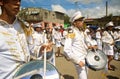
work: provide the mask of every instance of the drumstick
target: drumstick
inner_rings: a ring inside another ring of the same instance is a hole
[[[39,70],[32,70],[32,71],[25,73],[21,75],[14,78],[12,79],[20,79],[26,76],[34,74],[39,72]]]
[[[44,50],[44,74],[43,79],[46,79],[46,47]],[[45,38],[44,36],[45,43],[45,45],[47,41],[46,34],[45,32],[44,34]]]

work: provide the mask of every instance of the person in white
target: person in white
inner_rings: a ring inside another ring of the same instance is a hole
[[[87,70],[85,62],[85,58],[87,54],[87,50],[88,48],[85,42],[85,37],[84,33],[83,28],[84,17],[82,16],[80,11],[77,11],[77,13],[76,11],[70,19],[70,23],[71,22],[73,26],[70,27],[73,29],[69,30],[68,29],[68,34],[66,40],[65,39],[64,51],[64,55],[73,62],[76,68],[78,75],[78,79],[87,79]]]
[[[43,43],[44,38],[43,40],[43,34],[42,25],[40,23],[36,23],[31,26],[34,28],[34,31],[32,35],[34,42],[34,43],[36,46],[40,46],[43,45],[44,41]],[[43,57],[41,57],[39,52],[36,52],[36,59],[39,58],[41,59]]]
[[[34,30],[30,27],[26,27],[24,23],[19,20],[18,19],[16,16],[19,11],[21,0],[0,0],[0,4],[2,12],[2,14],[0,16],[0,61],[1,59],[0,64],[0,79],[13,79],[14,76],[18,69],[25,63],[29,62],[31,57],[35,56],[34,53],[35,51],[39,51],[41,52],[45,49],[43,48],[47,48],[47,46],[36,46],[33,44],[33,40],[31,34],[32,36],[32,30]]]
[[[90,48],[94,47],[98,48],[97,43],[97,41],[96,40],[92,38],[92,33],[94,32],[92,32],[88,29],[86,29],[85,32],[84,36],[85,34],[85,41],[89,49],[92,49]],[[93,30],[92,28],[91,30]]]
[[[96,39],[98,47],[98,49],[102,50],[102,39],[101,41],[102,37],[101,32],[101,28],[99,27],[96,32]]]
[[[112,30],[114,25],[113,22],[110,22],[106,24],[105,30],[102,35],[103,48],[103,52],[107,55],[108,59],[108,67],[106,67],[110,70],[114,70],[113,69],[110,64],[110,63],[113,59],[114,51],[113,49],[114,45],[114,39]]]
[[[114,28],[113,36],[114,38],[115,43],[120,41],[120,37],[119,30],[118,28]],[[114,59],[117,60],[119,59],[119,48],[116,47],[116,45],[114,45],[114,51],[115,55],[114,53]]]
[[[61,40],[62,36],[60,30],[59,32],[60,28],[58,25],[56,28],[55,26],[55,31],[53,36],[55,40],[55,46],[57,47],[56,50],[56,56],[61,56],[62,55],[60,49],[61,51],[61,45],[62,47],[61,42]]]

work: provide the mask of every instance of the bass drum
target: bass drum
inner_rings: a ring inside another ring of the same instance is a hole
[[[107,57],[104,52],[98,49],[94,50],[88,50],[88,53],[86,57],[86,63],[89,68],[93,70],[100,70],[104,68],[105,68],[105,67],[107,63]]]
[[[44,76],[44,72],[43,74],[44,70],[43,72],[44,68],[44,61],[40,60],[35,60],[37,61],[32,61],[25,64],[18,70],[14,76],[14,78],[12,79],[45,79],[43,78]],[[60,76],[58,70],[54,67],[56,66],[54,66],[48,62],[46,64],[46,74],[45,78],[48,79],[60,79]]]

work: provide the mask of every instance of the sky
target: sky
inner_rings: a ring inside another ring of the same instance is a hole
[[[104,17],[106,14],[106,1],[108,1],[108,15],[111,14],[113,14],[115,17],[116,15],[120,16],[120,0],[22,0],[21,4],[22,8],[31,7],[35,7],[42,8],[53,11],[57,11],[67,14],[68,16],[72,16],[72,14],[78,10],[80,10],[83,16],[87,18],[97,18]]]

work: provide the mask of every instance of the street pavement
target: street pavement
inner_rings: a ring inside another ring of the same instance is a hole
[[[111,65],[114,69],[114,71],[110,71],[110,70],[107,71],[103,69],[104,70],[95,71],[88,68],[88,79],[120,79],[120,61],[113,60],[111,63]],[[74,66],[73,63],[72,63],[64,58],[65,57],[56,57],[56,66],[59,72],[63,75],[64,79],[78,79],[78,77]]]
[[[120,61],[113,60],[111,63],[111,65],[114,69],[114,71],[108,70],[102,69],[104,70],[95,71],[88,68],[88,79],[120,79]],[[62,56],[60,57],[56,57],[56,67],[61,74],[63,75],[64,79],[78,79],[78,74],[77,76],[76,70],[73,63],[72,62],[65,59],[66,58]]]

